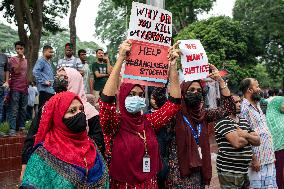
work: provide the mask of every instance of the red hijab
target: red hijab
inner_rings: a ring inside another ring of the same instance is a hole
[[[86,168],[86,161],[88,170],[93,167],[96,156],[96,149],[94,144],[91,139],[87,135],[87,130],[80,133],[72,133],[63,122],[62,120],[64,116],[70,105],[74,99],[78,99],[82,103],[78,96],[71,92],[62,92],[55,95],[45,104],[42,114],[38,131],[35,138],[35,145],[43,142],[44,148],[57,158],[67,163],[79,166],[79,167]]]
[[[120,89],[119,98],[119,104],[121,116],[120,123],[120,128],[114,140],[112,151],[112,155],[110,167],[110,176],[111,178],[121,182],[126,182],[133,185],[141,183],[156,176],[161,167],[159,156],[158,144],[155,133],[149,122],[147,121],[145,116],[139,112],[135,114],[132,114],[127,111],[125,107],[125,100],[129,93],[135,86],[139,86],[143,89],[140,85],[136,85],[127,83],[122,83]],[[148,153],[150,156],[150,165],[151,173],[143,173],[142,165],[145,152],[144,143],[142,139],[138,136],[138,132],[143,135],[143,130],[145,130],[147,141],[147,145]]]
[[[185,102],[184,99],[186,92],[193,82],[198,82],[202,88],[203,86],[200,80],[196,81],[186,82],[181,83],[182,100],[181,105],[182,109],[180,113],[179,112],[177,116],[176,129],[176,139],[178,160],[179,162],[180,173],[182,177],[186,177],[190,175],[194,170],[201,170],[203,184],[209,184],[212,176],[211,160],[209,140],[207,128],[207,124],[205,120],[206,113],[202,102],[195,107],[188,107]],[[202,160],[199,156],[198,147],[194,138],[192,134],[192,130],[183,119],[183,115],[188,119],[191,124],[193,128],[197,129],[197,124],[202,124],[202,129],[201,134],[199,138],[199,144],[202,150]]]

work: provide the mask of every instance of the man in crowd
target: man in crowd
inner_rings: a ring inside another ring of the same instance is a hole
[[[8,59],[6,55],[2,53],[0,53],[0,123],[2,122],[3,112],[4,97],[4,93],[5,89],[7,91],[9,87],[8,81],[9,79],[8,63]],[[4,133],[0,132],[0,137],[4,135]]]
[[[93,90],[94,88],[94,93],[96,100],[96,102],[99,98],[100,90],[101,92],[104,87],[106,82],[111,72],[112,68],[108,57],[101,48],[100,49],[96,50],[97,63],[96,61],[92,66],[92,70],[94,77],[94,85]]]
[[[57,65],[56,68],[57,70],[63,67],[70,67],[78,70],[78,71],[82,70],[83,65],[82,64],[80,60],[80,59],[77,58],[73,56],[73,47],[71,43],[66,43],[65,46],[65,54],[64,58],[59,60]]]
[[[26,120],[32,120],[34,112],[34,108],[36,97],[37,95],[38,97],[38,91],[33,87],[33,83],[31,82],[29,83],[28,92],[28,100],[27,111],[26,109],[27,113]]]
[[[256,146],[260,146],[260,139],[257,133],[252,130],[245,119],[239,116],[240,112],[241,102],[240,96],[234,95],[232,97],[235,103],[235,111],[230,115],[217,122],[215,126],[215,136],[219,147],[217,159],[216,163],[220,185],[222,189],[230,188],[237,189],[244,189],[249,188],[248,168],[250,163],[252,159],[252,152],[251,145]]]
[[[247,78],[241,81],[240,88],[244,94],[244,98],[241,107],[241,116],[245,118],[248,122],[251,128],[259,134],[261,142],[260,146],[256,147],[252,147],[252,152],[253,152],[251,168],[249,170],[250,188],[264,188],[277,189],[275,163],[274,165],[275,158],[273,148],[272,137],[268,129],[265,115],[263,113],[260,107],[259,101],[261,100],[261,90],[257,80],[253,78]]]
[[[54,75],[51,63],[50,61],[53,56],[53,49],[50,45],[45,45],[43,48],[43,56],[37,60],[37,61],[33,69],[33,74],[36,79],[37,87],[37,88],[39,92],[39,108],[54,95],[55,92],[53,88],[54,79]]]
[[[8,122],[10,126],[9,135],[12,136],[16,135],[17,120],[19,124],[19,129],[22,130],[24,129],[24,123],[26,116],[26,108],[28,100],[28,89],[27,72],[28,68],[27,61],[24,56],[25,46],[24,42],[19,41],[15,43],[15,48],[17,55],[18,56],[11,57],[9,61],[10,81],[10,102],[8,106],[7,115]]]
[[[81,71],[80,69],[80,72],[83,76],[84,84],[84,89],[86,94],[90,94],[91,90],[91,78],[90,80],[91,74],[88,62],[87,61],[86,51],[84,49],[80,49],[78,52],[78,56],[83,66]]]

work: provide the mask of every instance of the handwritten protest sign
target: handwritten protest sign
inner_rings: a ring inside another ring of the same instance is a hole
[[[136,41],[133,40],[132,43],[131,53],[127,59],[125,65],[125,69],[124,73],[123,78],[128,79],[135,80],[140,80],[150,82],[149,84],[153,86],[153,82],[160,83],[164,84],[167,83],[168,71],[168,62],[167,57],[168,51],[168,47],[156,45],[148,43]],[[144,85],[148,83],[142,82]],[[130,81],[126,80],[124,81]]]
[[[164,86],[165,83],[167,83],[168,75],[168,65],[169,63],[167,59],[168,51],[172,41],[172,14],[168,11],[152,6],[140,3],[134,2],[133,1],[129,25],[128,35],[128,39],[132,40],[131,54],[127,59],[125,65],[125,70],[123,76],[124,82],[129,82],[143,85],[156,86]]]
[[[185,81],[190,81],[195,80],[202,79],[207,77],[209,73],[209,69],[208,60],[206,53],[202,45],[199,40],[180,40],[180,42],[179,47],[182,53],[181,60],[182,68],[184,77],[183,77]]]
[[[170,46],[172,39],[172,16],[171,12],[165,10],[160,8],[136,2],[132,2],[132,7],[129,26],[128,35],[127,39],[130,39],[147,42],[156,44],[161,45]]]

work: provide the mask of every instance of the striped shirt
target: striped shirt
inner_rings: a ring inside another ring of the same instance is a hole
[[[236,122],[228,116],[218,122],[215,126],[215,134],[216,140],[218,144],[219,149],[218,152],[216,164],[217,166],[217,170],[220,172],[229,172],[239,174],[246,174],[248,170],[249,164],[252,158],[252,149],[250,144],[242,148],[238,149],[234,148],[226,138],[225,136],[230,133],[236,131],[237,127],[237,126],[243,130],[247,130],[250,134],[250,132],[254,132],[250,127],[247,122],[244,118],[240,118],[239,123]]]
[[[259,102],[256,109],[248,100],[244,98],[241,107],[241,116],[245,118],[248,122],[250,126],[253,130],[259,134],[261,143],[260,146],[254,147],[252,147],[253,153],[254,154],[261,165],[266,165],[274,162],[275,160],[275,154],[274,156],[272,137],[267,125],[266,118],[261,109]]]

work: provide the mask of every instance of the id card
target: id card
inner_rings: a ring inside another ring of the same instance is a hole
[[[198,146],[198,150],[200,158],[201,160],[202,158],[202,153],[201,148],[202,147]]]
[[[150,171],[150,156],[149,155],[145,155],[143,158],[143,172],[145,173],[149,173]]]

